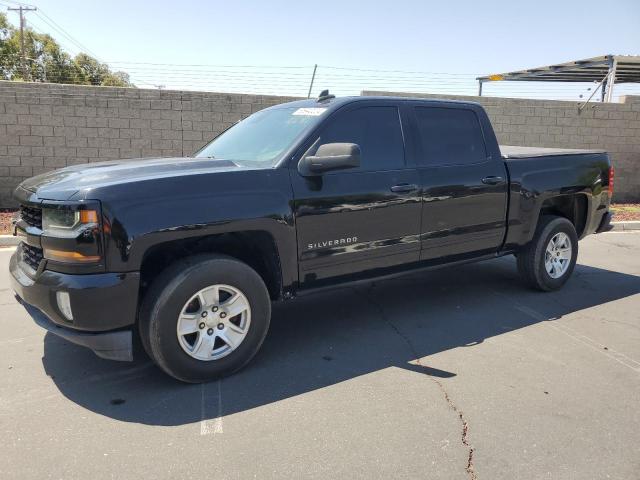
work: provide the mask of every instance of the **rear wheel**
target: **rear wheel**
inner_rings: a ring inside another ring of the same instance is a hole
[[[532,241],[522,251],[518,253],[517,260],[518,269],[521,275],[528,284],[534,288],[545,291],[555,290],[561,288],[571,275],[575,266],[578,252],[578,238],[574,226],[570,221],[563,217],[549,215],[541,217]]]
[[[140,332],[149,354],[162,370],[180,380],[194,383],[207,381],[233,373],[248,363],[257,352],[265,337],[269,326],[271,305],[267,289],[260,276],[246,264],[229,257],[218,255],[198,255],[178,262],[165,270],[154,283],[144,301],[140,321]]]

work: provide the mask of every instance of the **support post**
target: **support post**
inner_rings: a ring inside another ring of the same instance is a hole
[[[479,83],[478,96],[480,96],[481,98],[482,94],[483,82],[480,78],[478,81]]]
[[[315,64],[314,67],[312,77],[310,84],[307,98],[310,98],[311,93],[313,86],[317,68],[317,64]]]
[[[589,97],[586,102],[579,106],[578,111],[579,114],[582,111],[595,95],[600,88],[602,88],[604,92],[604,87],[606,83],[608,77],[608,73],[603,79],[597,86]],[[603,96],[602,98],[604,98],[604,93]]]
[[[611,67],[610,68],[610,72],[608,82],[607,94],[606,99],[607,103],[611,103],[613,99],[613,92],[615,81],[617,66],[617,61],[615,58]]]

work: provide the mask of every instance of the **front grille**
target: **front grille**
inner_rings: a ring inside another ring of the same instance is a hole
[[[39,248],[28,245],[26,243],[22,243],[22,259],[24,263],[25,263],[34,270],[37,270],[43,258],[43,249]]]
[[[20,217],[29,225],[41,229],[42,227],[42,209],[37,207],[32,207],[21,205],[20,208]]]

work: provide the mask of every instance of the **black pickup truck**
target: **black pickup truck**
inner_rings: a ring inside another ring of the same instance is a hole
[[[533,287],[547,291],[560,288],[572,274],[581,237],[610,229],[609,205],[613,186],[613,170],[606,152],[499,147],[485,111],[476,103],[387,97],[336,98],[325,91],[319,98],[283,104],[260,111],[231,127],[193,157],[117,161],[70,167],[26,180],[14,191],[21,208],[14,227],[22,241],[9,263],[13,287],[19,299],[39,325],[108,359],[131,360],[137,337],[149,356],[168,374],[186,382],[201,382],[237,371],[254,357],[268,331],[272,303],[340,284],[514,254],[523,279]]]

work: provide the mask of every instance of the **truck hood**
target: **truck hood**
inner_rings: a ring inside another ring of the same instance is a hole
[[[111,161],[73,166],[36,176],[26,180],[19,185],[22,189],[35,193],[39,199],[60,200],[66,200],[81,192],[85,194],[80,196],[88,199],[91,190],[118,184],[129,183],[161,178],[236,170],[243,168],[230,161],[204,158],[177,157],[173,158],[159,158]]]

